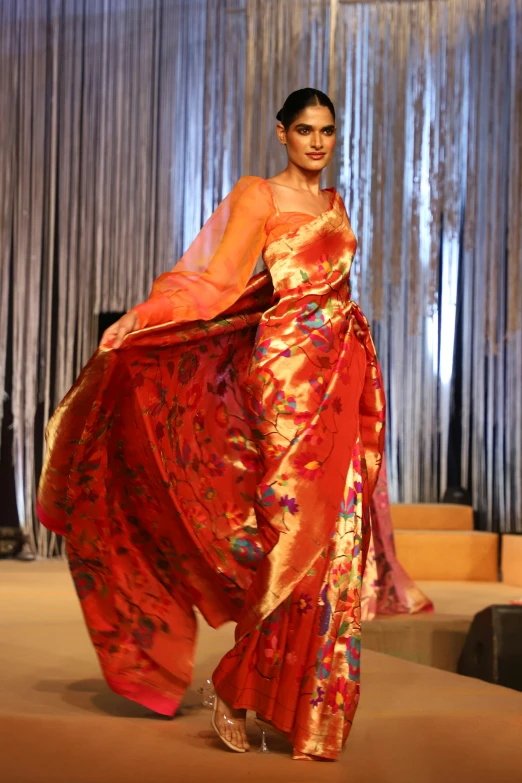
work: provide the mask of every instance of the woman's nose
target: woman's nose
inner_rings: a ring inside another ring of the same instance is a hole
[[[311,142],[311,146],[315,149],[320,149],[323,145],[321,135],[319,132],[316,132],[312,134]]]

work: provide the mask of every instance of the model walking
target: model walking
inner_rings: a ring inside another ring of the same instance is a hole
[[[114,690],[163,714],[174,715],[191,680],[196,632],[195,606],[211,626],[236,621],[236,644],[218,665],[212,677],[217,694],[214,726],[229,748],[246,751],[245,711],[251,709],[291,739],[295,758],[338,758],[350,730],[359,697],[361,584],[370,537],[370,501],[381,463],[385,403],[379,369],[367,321],[350,296],[350,268],[357,245],[341,198],[335,189],[320,190],[320,175],[333,156],[336,131],[334,105],[321,91],[306,89],[290,94],[278,116],[277,135],[288,151],[288,167],[275,178],[243,177],[217,209],[174,270],[158,277],[148,300],[134,308],[106,331],[99,348],[48,424],[48,452],[39,490],[39,516],[46,526],[66,536],[70,566],[88,626],[107,681]],[[269,271],[251,277],[260,252]]]

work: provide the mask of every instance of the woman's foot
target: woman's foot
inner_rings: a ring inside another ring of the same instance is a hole
[[[334,759],[318,756],[297,751],[296,751],[294,747],[292,758],[292,760],[323,762],[334,762]]]
[[[216,693],[212,721],[213,728],[225,744],[232,750],[239,752],[245,752],[250,749],[246,734],[246,709],[236,709],[229,707]]]

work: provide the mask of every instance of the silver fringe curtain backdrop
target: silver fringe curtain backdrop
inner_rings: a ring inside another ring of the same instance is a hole
[[[314,0],[5,0],[0,4],[0,388],[4,388],[6,353],[12,350],[15,483],[20,524],[33,535],[40,555],[52,554],[56,544],[34,519],[36,446],[48,417],[96,346],[98,313],[123,310],[147,297],[153,278],[174,264],[206,218],[242,173],[271,176],[285,165],[284,152],[274,140],[275,114],[289,90],[312,84],[330,93],[338,109],[339,138],[336,164],[327,175],[343,195],[360,245],[354,272],[355,294],[374,326],[389,395],[388,461],[393,498],[404,501],[439,500],[446,486],[452,391],[458,355],[462,386],[461,484],[470,486],[483,528],[522,532],[522,0],[426,0],[389,2]],[[13,345],[7,346],[8,312],[13,322]],[[44,414],[35,426],[36,409]]]

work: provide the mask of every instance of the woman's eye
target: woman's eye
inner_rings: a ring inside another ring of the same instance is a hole
[[[304,128],[299,129],[299,131],[300,135],[304,135],[308,133],[309,132],[308,129]]]

